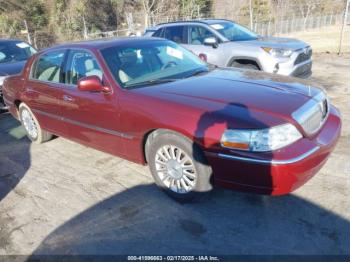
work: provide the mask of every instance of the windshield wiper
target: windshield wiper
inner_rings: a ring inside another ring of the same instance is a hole
[[[162,79],[154,79],[141,82],[128,85],[127,83],[125,86],[127,88],[129,88],[142,86],[153,85],[165,83],[169,82],[173,82],[179,79],[172,79],[164,78]]]
[[[203,73],[207,73],[211,70],[203,69],[199,69],[201,70],[196,70],[192,72],[188,75],[183,78],[187,78],[203,74]]]

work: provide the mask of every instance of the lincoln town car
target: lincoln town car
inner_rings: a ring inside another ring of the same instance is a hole
[[[4,100],[11,114],[21,122],[30,140],[36,143],[42,143],[51,139],[55,134],[107,153],[144,165],[148,164],[156,184],[171,196],[180,201],[187,201],[211,191],[214,185],[238,190],[271,195],[288,194],[304,184],[320,170],[335,147],[341,131],[341,119],[339,111],[333,106],[323,89],[303,80],[248,70],[218,67],[207,64],[191,52],[168,40],[157,38],[120,38],[63,44],[41,51],[30,58],[21,74],[5,78],[3,88]]]

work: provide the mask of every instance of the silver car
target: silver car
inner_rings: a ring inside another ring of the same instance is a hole
[[[223,67],[233,67],[246,68],[260,70],[271,73],[305,78],[311,75],[312,63],[312,50],[310,46],[304,42],[295,39],[271,37],[263,37],[256,34],[244,27],[229,20],[215,19],[207,19],[203,20],[167,23],[147,29],[144,35],[149,36],[166,38],[181,44],[207,62]]]

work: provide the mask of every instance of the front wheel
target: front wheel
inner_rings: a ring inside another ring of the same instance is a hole
[[[21,103],[19,107],[19,112],[20,120],[26,132],[27,136],[31,141],[39,144],[47,141],[51,139],[52,138],[52,134],[46,131],[41,128],[38,121],[35,116],[27,105],[23,103]]]
[[[166,131],[152,137],[148,147],[147,157],[152,175],[157,185],[164,189],[167,194],[179,201],[183,202],[193,200],[194,198],[206,195],[212,189],[211,180],[210,182],[212,170],[208,165],[201,149],[188,139],[172,132]]]

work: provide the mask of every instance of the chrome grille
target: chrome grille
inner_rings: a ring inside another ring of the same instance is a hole
[[[311,99],[304,105],[292,114],[294,119],[302,126],[306,134],[311,135],[317,132],[323,125],[328,115],[329,111],[329,103],[327,98],[325,94],[322,92],[317,95]]]

